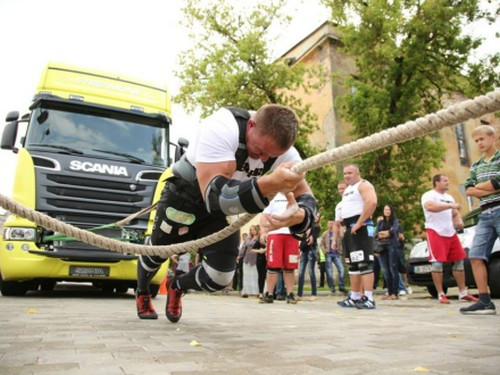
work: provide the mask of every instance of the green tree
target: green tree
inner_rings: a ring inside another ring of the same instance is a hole
[[[344,84],[352,90],[336,102],[342,115],[353,125],[352,135],[357,139],[414,119],[442,108],[444,99],[449,98],[458,92],[474,95],[481,92],[486,92],[499,83],[499,77],[494,68],[498,55],[476,63],[469,62],[471,53],[482,41],[462,33],[464,26],[480,19],[489,19],[490,15],[480,9],[477,0],[322,0],[323,4],[331,8],[332,16],[344,45],[343,51],[352,57],[357,67],[357,75],[345,78]],[[386,203],[393,204],[401,215],[405,229],[411,231],[423,222],[422,211],[418,203],[421,195],[430,185],[430,168],[440,166],[444,148],[438,136],[432,135],[389,147],[361,156],[354,161],[360,165],[363,175],[375,185],[379,198],[379,212]]]
[[[272,58],[269,46],[271,40],[269,35],[272,28],[283,27],[290,21],[282,11],[286,0],[263,1],[250,8],[240,1],[238,9],[232,2],[222,0],[213,0],[209,2],[196,0],[188,0],[183,10],[185,17],[184,24],[190,31],[194,45],[180,54],[179,70],[175,73],[182,82],[179,93],[174,99],[190,111],[200,107],[202,117],[223,106],[234,106],[254,110],[268,103],[288,105],[296,111],[301,123],[299,136],[296,146],[303,159],[319,152],[309,144],[307,137],[317,126],[317,117],[310,110],[309,106],[293,94],[299,87],[307,91],[324,84],[324,76],[321,67],[307,68],[301,64],[290,65],[286,60],[280,59],[276,61]],[[333,192],[331,188],[333,175],[332,166],[307,173],[307,178],[320,203],[326,202],[325,196]]]

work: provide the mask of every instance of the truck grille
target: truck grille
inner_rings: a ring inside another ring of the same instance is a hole
[[[76,172],[68,170],[61,172],[65,165],[63,155],[59,156],[62,168],[58,169],[46,168],[35,168],[37,189],[37,210],[43,212],[64,222],[83,229],[114,223],[150,205],[153,197],[157,182],[152,176],[158,179],[161,174],[161,170],[155,173],[148,166],[148,179],[135,180],[135,176],[142,176],[142,165],[127,165],[130,177],[103,175]],[[89,258],[83,253],[92,254],[92,259],[101,262],[116,262],[124,257],[108,250],[98,249],[93,246],[77,241],[54,241],[51,254],[68,254],[68,260],[75,260]],[[149,217],[149,213],[132,221],[126,228],[140,234],[146,230]],[[122,234],[121,229],[117,228],[96,232],[107,237],[119,238]]]

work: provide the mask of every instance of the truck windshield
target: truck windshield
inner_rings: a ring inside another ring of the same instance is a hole
[[[152,120],[146,119],[142,122],[141,116],[128,116],[121,118],[117,115],[111,116],[103,116],[99,114],[64,111],[55,109],[36,108],[32,114],[26,138],[26,148],[46,151],[68,153],[76,153],[103,159],[125,160],[131,162],[159,166],[166,166],[166,131],[159,121],[157,125],[151,125]]]

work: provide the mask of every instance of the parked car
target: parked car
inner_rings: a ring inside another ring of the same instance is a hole
[[[410,253],[407,269],[409,283],[414,285],[425,286],[431,295],[436,298],[437,296],[437,291],[433,283],[431,272],[431,265],[429,261],[429,254],[426,241],[422,241],[415,244]],[[497,237],[488,265],[488,279],[491,295],[496,298],[500,297],[500,242]],[[464,228],[463,232],[458,234],[462,245],[468,255],[469,250],[472,244],[476,226],[474,225],[469,227]],[[452,263],[445,263],[443,266],[443,289],[446,293],[448,287],[453,287],[457,285],[452,273]],[[475,288],[476,287],[469,259],[467,258],[464,263],[465,267],[465,279],[467,287]]]

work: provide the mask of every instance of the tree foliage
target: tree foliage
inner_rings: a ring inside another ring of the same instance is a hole
[[[188,0],[183,10],[185,17],[184,24],[190,30],[194,45],[181,53],[179,67],[176,74],[182,82],[179,93],[174,99],[190,111],[199,108],[204,116],[223,106],[233,106],[256,110],[265,104],[274,103],[290,106],[297,114],[301,123],[299,136],[296,146],[303,159],[319,152],[308,143],[307,135],[317,128],[317,117],[310,110],[309,106],[293,94],[299,88],[309,91],[324,83],[324,75],[320,67],[306,67],[300,64],[291,65],[285,60],[274,60],[271,55],[270,46],[270,29],[278,27],[283,28],[289,21],[282,9],[286,0],[263,1],[250,8],[242,2],[219,0],[206,1]],[[332,168],[323,168],[308,173],[307,178],[320,202],[330,187],[333,176]]]
[[[357,68],[356,76],[345,77],[345,85],[351,89],[349,94],[342,96],[337,102],[342,115],[353,125],[353,138],[360,138],[397,125],[443,108],[443,100],[451,97],[458,92],[474,95],[487,92],[500,82],[494,63],[498,61],[498,54],[480,62],[469,62],[471,53],[481,44],[481,40],[463,34],[464,25],[482,19],[491,19],[491,15],[479,8],[479,0],[322,0],[332,11],[332,19],[337,25],[344,48],[344,52],[353,57]],[[387,203],[393,204],[400,215],[406,229],[411,230],[424,221],[419,203],[421,194],[430,187],[430,168],[440,166],[444,148],[439,138],[435,135],[420,138],[364,155],[355,160],[360,166],[363,175],[375,185],[379,198],[379,210]]]

